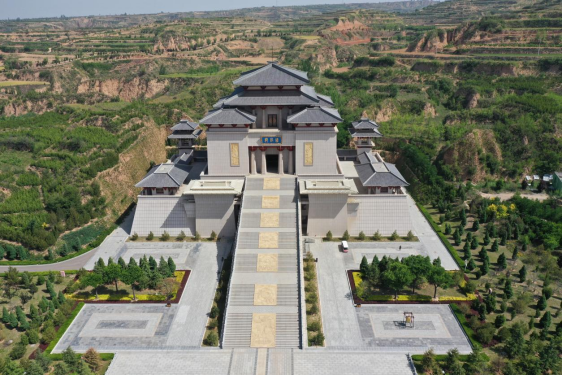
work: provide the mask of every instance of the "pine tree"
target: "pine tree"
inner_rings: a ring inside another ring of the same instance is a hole
[[[502,246],[506,246],[507,238],[507,233],[505,232],[504,231],[501,237],[501,240],[500,245]]]
[[[550,311],[546,311],[540,320],[540,327],[543,329],[549,329],[550,326],[552,321],[551,313]]]
[[[488,231],[487,232],[486,230],[485,235],[483,242],[485,246],[488,246],[490,243],[490,237]]]
[[[127,267],[127,265],[122,257],[119,257],[118,261],[118,265],[123,269],[126,269]]]
[[[527,270],[525,265],[523,265],[519,272],[519,278],[521,283],[525,282],[526,280],[527,274]]]
[[[461,237],[459,229],[456,228],[456,231],[454,233],[454,243],[457,247],[458,246],[461,244]]]
[[[487,275],[489,271],[489,264],[488,260],[484,260],[480,268],[482,275]]]
[[[492,245],[491,250],[493,252],[497,252],[499,249],[499,245],[497,240],[495,239]]]
[[[9,324],[12,329],[13,329],[17,328],[19,323],[16,314],[10,313],[9,316]]]
[[[509,299],[513,297],[513,292],[512,285],[510,279],[506,279],[504,287],[504,293],[507,299]]]
[[[6,307],[4,305],[2,313],[2,322],[5,324],[9,323],[10,314],[9,313]]]
[[[331,231],[329,230],[326,235],[326,239],[329,241],[331,241],[333,237],[333,235]]]
[[[343,235],[342,238],[343,240],[347,241],[351,238],[350,237],[348,230],[346,230]]]
[[[176,266],[175,263],[171,257],[170,258],[169,256],[167,261],[169,269],[171,273],[172,276],[176,270]]]
[[[360,271],[362,275],[362,277],[367,278],[367,277],[369,270],[369,264],[366,257],[364,256],[363,255],[360,265]]]
[[[467,269],[470,271],[474,270],[476,268],[476,264],[473,258],[470,258],[469,262],[467,266]]]
[[[512,260],[516,260],[518,257],[518,247],[516,246],[515,245],[512,253]]]
[[[487,312],[487,313],[491,313],[495,311],[496,305],[496,298],[494,294],[492,293],[488,293],[485,299],[485,304]]]
[[[446,223],[445,228],[445,233],[446,235],[450,235],[452,231],[451,225],[448,223]]]
[[[547,301],[545,297],[545,296],[542,295],[538,301],[537,306],[537,308],[541,311],[545,310],[547,307]]]
[[[153,257],[152,254],[149,258],[148,262],[151,271],[155,271],[157,269],[158,265],[156,261]]]
[[[472,257],[471,252],[469,248],[469,246],[464,246],[464,257],[467,261],[468,260]],[[467,245],[468,245],[467,241],[466,244]]]
[[[158,271],[163,278],[169,277],[171,275],[170,270],[166,261],[162,255],[159,260]]]
[[[497,263],[499,270],[503,270],[506,269],[507,265],[506,256],[505,257],[504,253],[501,253],[497,261]]]
[[[478,231],[480,228],[480,223],[478,219],[476,219],[473,223],[472,228],[474,231]]]
[[[138,265],[137,263],[133,257],[130,257],[129,264],[128,262],[128,267],[137,267]]]
[[[479,240],[475,237],[473,237],[471,244],[471,249],[477,249],[479,244],[478,241]]]

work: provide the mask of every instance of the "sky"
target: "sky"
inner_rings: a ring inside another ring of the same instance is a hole
[[[287,6],[321,4],[342,4],[343,0],[241,0],[237,1],[227,0],[208,0],[204,1],[186,0],[0,0],[0,19],[32,18],[49,17],[57,17],[64,15],[68,17],[75,16],[127,14],[147,14],[165,12],[178,12],[201,11],[221,10],[263,6],[277,6]],[[371,2],[394,1],[399,0],[355,0],[350,2]]]

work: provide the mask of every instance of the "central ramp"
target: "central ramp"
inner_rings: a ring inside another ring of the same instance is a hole
[[[300,348],[300,319],[298,283],[299,278],[298,261],[297,185],[295,177],[277,177],[267,178],[247,177],[241,211],[232,275],[230,282],[222,344],[224,348],[246,347],[263,348]]]

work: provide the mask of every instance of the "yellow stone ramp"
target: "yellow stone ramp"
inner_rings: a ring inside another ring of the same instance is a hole
[[[262,199],[262,208],[267,209],[279,209],[280,200],[280,196],[263,196]]]
[[[256,348],[268,348],[276,346],[276,313],[253,313],[252,319],[251,342],[251,347]]]
[[[279,190],[280,188],[280,179],[278,178],[265,178],[264,181],[263,189],[266,190]]]
[[[278,254],[257,254],[257,272],[278,272]]]
[[[254,306],[273,306],[277,305],[277,284],[256,284],[254,294]]]
[[[278,248],[279,237],[279,233],[277,232],[262,232],[264,233],[259,233],[259,248],[262,249],[269,249]]]
[[[273,213],[261,213],[260,220],[260,227],[263,228],[279,228],[280,214],[276,212]]]

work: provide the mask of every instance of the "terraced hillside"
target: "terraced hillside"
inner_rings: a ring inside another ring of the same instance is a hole
[[[412,13],[399,12],[405,3],[360,5],[265,8],[235,11],[215,18],[210,13],[179,17],[163,15],[92,17],[77,30],[78,19],[38,20],[0,22],[0,105],[2,130],[0,140],[4,158],[18,158],[18,163],[5,162],[0,170],[0,207],[23,190],[40,193],[29,201],[31,211],[15,220],[13,213],[5,211],[0,219],[0,228],[12,227],[1,238],[42,251],[38,256],[49,256],[46,248],[51,247],[56,257],[62,244],[56,241],[64,231],[89,223],[82,207],[87,204],[91,184],[100,184],[101,199],[95,206],[99,213],[87,215],[96,220],[116,218],[136,197],[132,184],[152,163],[166,159],[165,152],[154,152],[151,157],[139,150],[156,148],[165,141],[166,128],[182,117],[201,118],[214,101],[232,89],[230,79],[244,71],[274,58],[308,72],[318,91],[332,95],[345,119],[339,134],[339,147],[350,147],[346,126],[364,113],[379,121],[386,139],[376,146],[388,153],[387,158],[401,160],[401,141],[416,142],[448,181],[472,181],[486,191],[499,179],[506,180],[506,188],[515,188],[524,175],[550,173],[560,168],[561,28],[553,23],[561,12],[561,5],[551,0],[535,2],[501,0],[483,3],[453,0],[431,5],[427,2],[409,2],[409,7],[430,6]],[[48,205],[47,174],[73,177],[73,185],[84,198],[75,209],[84,220],[70,219],[70,206],[62,211]],[[61,136],[45,138],[42,126],[25,125],[27,144],[16,143],[20,134],[11,127],[20,122],[60,128]],[[104,132],[107,136],[86,140],[73,135],[82,132]],[[20,175],[35,174],[33,185],[18,185]],[[37,247],[25,238],[46,238],[50,240]],[[441,14],[441,23],[435,23],[432,14]],[[245,18],[226,17],[245,13]],[[105,138],[112,140],[110,145],[101,143]],[[388,13],[377,9],[389,9],[397,12]]]

